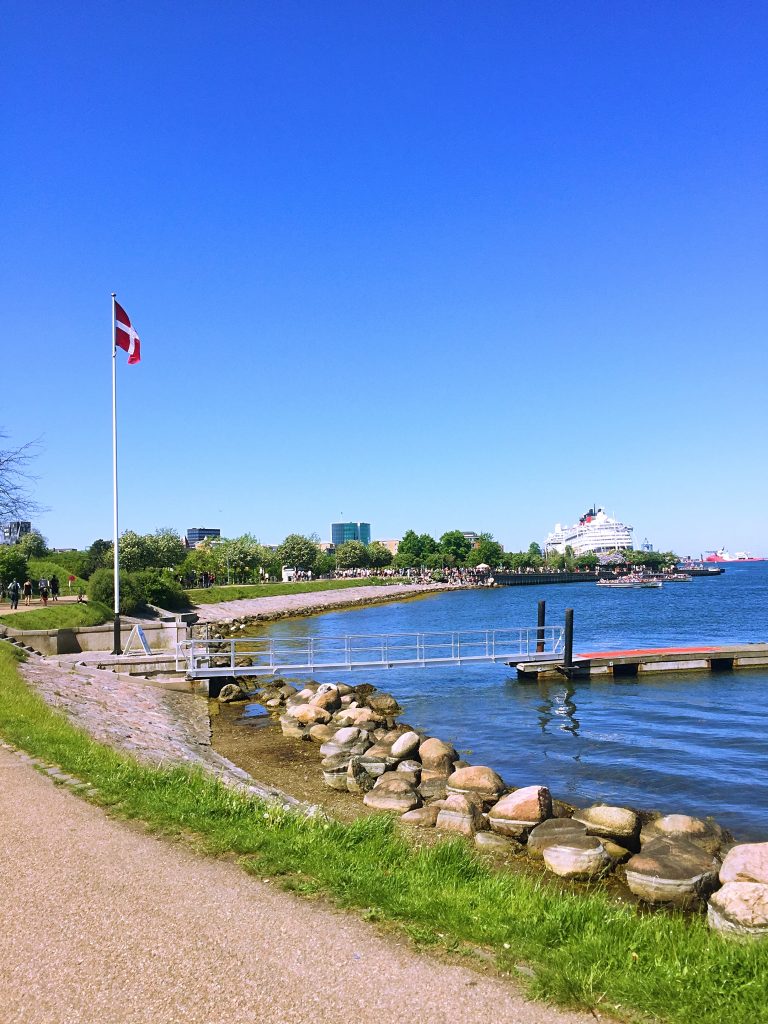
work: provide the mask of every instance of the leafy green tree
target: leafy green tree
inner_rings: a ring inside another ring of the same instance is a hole
[[[481,534],[477,547],[471,550],[466,560],[466,564],[472,566],[476,566],[480,564],[486,564],[492,567],[499,566],[503,561],[504,553],[501,544],[494,540],[491,534]]]
[[[392,563],[393,559],[392,552],[379,541],[373,541],[367,548],[368,564],[373,568],[380,568],[388,566]]]
[[[408,530],[403,536],[398,545],[398,555],[403,556],[403,560],[410,559],[409,561],[403,561],[403,567],[407,567],[411,565],[415,565],[421,556],[420,544],[418,535],[412,530]]]
[[[472,548],[472,544],[464,535],[461,531],[456,530],[445,533],[441,536],[439,546],[442,554],[453,557],[457,565],[463,564],[466,560]]]
[[[541,547],[536,541],[530,543],[527,554],[533,559],[540,559],[543,557],[543,553]]]
[[[419,560],[418,556],[408,551],[402,551],[399,549],[393,560],[393,563],[396,568],[405,569],[413,568],[419,565]]]
[[[314,575],[321,577],[330,576],[334,571],[336,567],[336,561],[333,555],[321,551],[316,560],[312,571]]]
[[[87,578],[99,568],[109,567],[113,560],[113,546],[112,542],[102,539],[96,539],[87,550],[82,574],[84,578]]]
[[[575,562],[576,568],[583,569],[593,570],[599,565],[599,557],[594,552],[588,552],[576,557]]]
[[[157,529],[154,534],[144,537],[148,550],[147,554],[151,561],[148,567],[165,568],[171,568],[181,564],[186,556],[186,548],[179,534],[171,528]]]
[[[6,586],[15,579],[22,584],[27,577],[28,571],[27,560],[23,552],[18,545],[0,546],[0,582]]]
[[[22,535],[17,545],[27,559],[34,558],[44,558],[48,553],[48,548],[46,540],[37,530],[31,530],[29,533]]]
[[[146,601],[140,584],[132,573],[120,571],[120,613],[125,614],[132,614],[146,607]],[[102,568],[93,573],[88,582],[88,597],[90,601],[102,603],[112,610],[114,606],[114,575],[112,569]]]
[[[368,553],[366,547],[362,542],[356,540],[352,540],[339,545],[336,551],[336,564],[338,569],[356,568],[365,567],[368,563]]]
[[[318,557],[319,549],[317,543],[308,537],[296,534],[291,534],[278,546],[277,553],[281,565],[290,567],[303,571],[311,571]]]
[[[137,534],[133,531],[127,530],[122,533],[119,540],[119,567],[129,572],[137,571],[151,567],[153,563],[153,553],[146,536]]]

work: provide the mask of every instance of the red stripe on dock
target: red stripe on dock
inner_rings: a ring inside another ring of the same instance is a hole
[[[590,659],[600,658],[605,659],[651,655],[693,653],[705,653],[715,651],[720,648],[709,646],[696,646],[693,647],[657,648],[605,651],[580,653],[574,656],[579,658]]]

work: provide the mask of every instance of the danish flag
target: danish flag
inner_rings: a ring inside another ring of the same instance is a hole
[[[116,345],[128,352],[128,364],[134,364],[140,362],[140,340],[135,330],[132,326],[130,319],[121,306],[115,301],[115,337]]]

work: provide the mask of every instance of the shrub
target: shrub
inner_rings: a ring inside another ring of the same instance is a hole
[[[131,574],[146,602],[170,610],[186,610],[190,608],[190,603],[181,586],[170,575],[159,570],[150,569]]]
[[[120,572],[120,613],[125,614],[132,614],[144,608],[147,603],[139,583],[135,580],[135,574]],[[88,586],[88,600],[99,602],[113,609],[114,598],[113,571],[105,568],[96,570],[89,579]]]

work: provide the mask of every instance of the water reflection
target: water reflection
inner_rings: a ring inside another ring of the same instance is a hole
[[[564,686],[553,687],[541,682],[539,686],[541,701],[537,706],[539,725],[542,734],[546,735],[549,731],[551,723],[554,723],[558,731],[567,732],[575,736],[579,735],[580,720],[576,717],[577,707],[574,698],[576,692],[573,686],[569,683]]]

